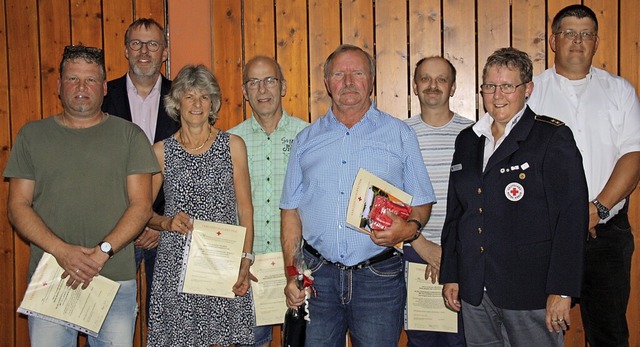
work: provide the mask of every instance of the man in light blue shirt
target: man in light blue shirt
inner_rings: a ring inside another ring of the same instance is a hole
[[[358,47],[343,44],[328,57],[324,65],[325,85],[332,100],[332,106],[328,113],[298,135],[292,147],[280,206],[282,210],[282,242],[285,264],[292,265],[304,239],[303,253],[306,266],[311,270],[317,295],[309,300],[310,321],[307,326],[306,346],[335,346],[343,344],[348,329],[354,346],[392,346],[397,345],[402,326],[404,302],[406,297],[402,256],[392,247],[399,242],[414,240],[428,219],[435,196],[424,165],[415,133],[403,122],[377,109],[370,99],[375,76],[375,62],[370,55]],[[392,225],[384,230],[374,231],[369,235],[346,226],[346,211],[355,177],[361,167],[413,196],[411,213],[406,221],[392,214],[387,214],[393,221]],[[295,277],[289,277],[285,291],[288,307],[296,307],[304,303],[304,291],[297,289]]]
[[[274,59],[264,56],[257,56],[250,59],[245,66],[243,78],[243,94],[253,110],[252,117],[228,131],[243,138],[247,147],[254,214],[254,240],[253,249],[256,254],[281,253],[280,234],[280,216],[279,203],[288,159],[292,142],[296,135],[309,124],[305,121],[288,115],[282,105],[282,98],[286,93],[287,85],[280,66]],[[255,346],[267,347],[272,339],[272,325],[255,327]],[[261,273],[253,273],[260,281]]]

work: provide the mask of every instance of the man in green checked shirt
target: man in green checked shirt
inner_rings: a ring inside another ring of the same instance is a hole
[[[252,117],[228,131],[243,138],[247,146],[254,212],[254,252],[258,254],[281,253],[280,232],[280,213],[279,204],[291,145],[295,137],[308,123],[286,113],[282,106],[282,98],[286,93],[287,85],[280,66],[274,59],[264,56],[255,56],[246,63],[243,75],[243,94],[253,110]],[[255,346],[268,346],[272,338],[272,326],[260,326],[255,329]],[[254,274],[260,280],[261,273]]]

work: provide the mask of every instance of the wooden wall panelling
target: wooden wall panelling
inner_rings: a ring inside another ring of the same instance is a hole
[[[328,56],[341,42],[340,0],[310,0],[308,5],[309,11],[308,19],[309,43],[309,56],[310,112],[310,121],[314,121],[321,116],[325,114],[331,105],[331,100],[328,95],[324,83],[324,73],[323,66],[325,61]]]
[[[420,103],[418,98],[413,92],[413,76],[417,62],[421,59],[425,57],[442,55],[442,10],[440,0],[425,0],[419,1],[413,0],[409,2],[409,33],[408,37],[409,53],[409,66],[408,73],[410,105],[410,115],[416,115],[420,114]],[[475,121],[475,115],[467,115],[472,116]]]
[[[40,69],[39,65],[40,55],[38,43],[38,33],[37,2],[33,0],[6,0],[7,20],[7,40],[9,72],[9,108],[11,112],[11,139],[15,137],[20,128],[29,121],[41,118],[41,104]],[[23,297],[26,286],[29,251],[27,244],[17,236],[12,239],[15,258],[14,266],[15,272],[14,303],[18,306]],[[25,346],[29,344],[26,318],[15,313],[16,305],[13,309],[14,314],[12,319],[16,322],[15,329],[16,339],[14,343],[18,346]]]
[[[475,23],[476,13],[474,0],[443,0],[444,33],[443,40],[444,53],[446,58],[448,58],[457,69],[457,80],[458,82],[456,92],[450,103],[450,107],[462,115],[471,118],[476,116],[476,100],[477,96],[475,83],[476,79],[476,48]]]
[[[511,29],[512,33],[511,38],[512,46],[528,53],[532,60],[534,68],[534,76],[540,73],[546,69],[546,58],[547,40],[545,14],[545,0],[513,0],[511,12]]]
[[[306,0],[276,0],[276,48],[278,60],[288,78],[287,85],[287,92],[283,100],[289,113],[308,121],[309,107],[309,91],[308,42],[307,13]]]
[[[244,0],[242,9],[243,13],[242,17],[243,21],[243,70],[245,64],[248,60],[257,55],[263,55],[276,58],[275,49],[276,36],[275,35],[275,28],[276,22],[274,16],[274,0]],[[251,108],[248,102],[244,101],[245,112],[243,120],[249,118],[252,112]],[[289,75],[285,73],[285,79],[289,79]],[[287,108],[286,102],[283,106]],[[238,92],[242,93],[240,89]]]
[[[640,30],[637,30],[638,26],[638,18],[640,18],[640,3],[636,1],[621,1],[619,10],[620,12],[619,16],[620,40],[618,56],[619,64],[619,73],[624,77],[635,87],[637,94],[640,90]],[[631,291],[627,315],[630,333],[630,346],[640,346],[640,250],[640,190],[636,189],[636,191],[632,194],[629,214],[635,241],[635,251],[633,257],[631,272]],[[631,29],[636,27],[636,31]]]
[[[165,27],[165,22],[166,18],[165,13],[166,4],[164,0],[135,0],[133,7],[133,15],[135,19],[142,18],[152,18]],[[131,23],[127,23],[127,25]]]
[[[341,19],[342,29],[342,43],[355,45],[360,47],[375,57],[374,42],[374,33],[373,0],[342,0],[342,7]]]
[[[105,62],[108,80],[114,79],[120,77],[128,71],[128,63],[124,53],[124,38],[127,28],[133,20],[133,2],[130,6],[126,6],[116,1],[103,1],[102,8],[103,48],[105,52]]]
[[[39,42],[41,54],[40,68],[41,78],[41,88],[42,116],[44,117],[61,112],[62,110],[58,96],[59,64],[65,47],[70,44],[70,23],[68,1],[43,0],[38,2],[39,21]]]
[[[71,36],[72,40],[69,44],[90,46],[97,47],[102,47],[102,9],[100,0],[71,0],[70,9],[71,7]],[[59,52],[59,59],[62,55],[62,52]]]
[[[186,2],[180,1],[167,1],[169,23],[168,28],[170,40],[169,58],[171,62],[169,69],[171,78],[176,75],[183,66],[187,64],[203,64],[212,69],[213,63],[213,25],[217,17],[212,17],[212,7],[211,0],[190,0],[187,7]],[[223,31],[220,35],[226,35]],[[232,36],[224,36],[228,39]]]
[[[222,90],[222,103],[216,127],[226,130],[239,123],[243,120],[243,97],[241,92],[242,76],[241,70],[243,61],[242,54],[242,43],[241,2],[234,0],[219,0],[212,1],[213,43],[213,70]],[[234,40],[229,38],[238,38]]]
[[[407,15],[407,3],[390,0],[377,0],[375,10],[375,30],[377,70],[376,75],[377,103],[380,109],[400,119],[405,119],[409,117],[408,95],[411,95],[409,91],[409,77],[407,31],[408,20]]]
[[[15,296],[16,288],[14,264],[13,233],[7,218],[6,200],[8,195],[8,182],[3,179],[0,182],[0,283],[4,283],[0,288],[0,322],[0,335],[5,342],[0,341],[0,345],[15,346]],[[9,75],[7,51],[7,18],[5,10],[5,0],[0,0],[0,169],[4,171],[11,147],[11,124],[10,119],[8,75]]]
[[[486,63],[487,58],[497,49],[511,46],[510,37],[511,30],[510,14],[510,10],[509,6],[504,6],[503,0],[487,0],[478,3],[477,8],[477,90],[480,90],[479,86],[483,81],[483,69]],[[485,112],[481,94],[477,93],[479,115],[482,116]]]
[[[547,22],[547,41],[552,33],[553,33],[551,27],[554,16],[563,8],[570,5],[575,4],[581,3],[581,0],[547,0],[547,10],[546,14]],[[554,59],[554,54],[550,47],[549,47],[547,43],[547,66],[550,67],[553,65]]]
[[[592,9],[595,13],[598,20],[599,34],[599,45],[592,65],[606,70],[615,75],[619,73],[617,56],[619,52],[619,39],[617,30],[606,30],[617,27],[619,15],[618,6],[618,0],[585,0],[584,4]],[[602,30],[604,28],[608,29]]]

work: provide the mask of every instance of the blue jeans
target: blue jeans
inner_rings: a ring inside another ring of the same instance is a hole
[[[117,294],[97,337],[88,336],[88,342],[93,347],[102,347],[110,346],[129,347],[133,345],[133,340],[137,307],[136,299],[137,289],[135,280],[120,281],[120,287]],[[31,316],[28,319],[30,340],[32,347],[61,347],[76,346],[78,338],[78,331],[64,326]]]
[[[312,255],[304,249],[305,264],[312,271],[317,297],[312,297],[309,301],[310,321],[307,325],[305,346],[310,347],[328,346],[333,347],[344,345],[347,328],[354,347],[397,347],[403,323],[403,313],[406,297],[406,291],[403,273],[403,258],[399,255],[358,270],[342,270],[334,265]]]
[[[153,276],[157,252],[157,248],[150,249],[146,249],[135,247],[135,256],[136,266],[137,270],[144,259],[145,264],[145,268],[146,288],[146,302],[145,309],[147,321],[149,314],[149,306],[150,302],[151,292],[153,281]]]
[[[626,317],[626,313],[630,290],[630,280],[631,260],[634,249],[634,241],[625,208],[605,224],[596,225],[596,239],[589,237],[586,246],[586,269],[580,301],[581,314],[587,338],[591,347],[610,346],[629,346],[629,332]]]

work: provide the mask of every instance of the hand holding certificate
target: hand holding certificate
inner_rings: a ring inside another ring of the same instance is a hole
[[[347,212],[347,225],[361,232],[370,233],[374,230],[383,230],[391,225],[392,221],[386,214],[387,211],[392,213],[406,220],[410,214],[412,209],[410,205],[412,200],[412,196],[391,184],[361,168],[356,176],[352,190]],[[395,246],[398,250],[402,251],[402,241]]]
[[[33,316],[66,326],[93,336],[97,336],[120,286],[118,283],[102,276],[95,277],[86,289],[73,289],[66,285],[66,279],[62,279],[61,274],[65,271],[59,265],[54,257],[48,253],[44,253],[32,277],[22,302],[17,312]]]
[[[457,313],[448,309],[443,303],[442,292],[442,285],[432,283],[430,279],[425,279],[426,264],[407,262],[408,266],[407,277],[407,300],[405,328],[409,330],[437,331],[442,332],[456,333],[458,331],[457,320]]]
[[[276,252],[265,254],[258,254],[252,267],[252,271],[257,275],[258,282],[252,282],[252,287],[256,318],[256,326],[279,324],[283,323],[284,315],[287,310],[286,299],[283,290],[287,282],[286,278],[283,271],[284,267],[284,261],[282,252]]]
[[[183,260],[180,282],[181,292],[188,293],[232,298],[236,296],[232,289],[238,278],[245,235],[246,227],[198,220],[193,221],[193,231],[188,235]]]

